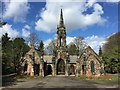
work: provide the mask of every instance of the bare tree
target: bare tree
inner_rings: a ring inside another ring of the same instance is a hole
[[[82,54],[81,53],[87,46],[86,42],[84,42],[84,38],[82,37],[77,37],[79,38],[75,38],[74,41],[75,44],[77,48],[78,52],[78,54]]]
[[[28,37],[31,47],[32,45],[36,47],[37,47],[40,40],[37,33],[36,32],[32,32],[29,36],[29,39]]]
[[[56,55],[56,40],[52,40],[46,48],[46,54],[52,55]]]

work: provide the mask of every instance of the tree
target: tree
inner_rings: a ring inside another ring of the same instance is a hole
[[[70,45],[68,47],[68,53],[71,55],[77,55],[78,52],[77,49],[76,45],[74,43],[70,43]]]
[[[28,53],[29,48],[30,47],[26,44],[24,39],[22,38],[15,38],[13,41],[13,61],[16,74],[17,72],[18,74],[20,70],[18,69],[20,69],[20,65],[21,59],[20,58],[24,56],[27,51]]]
[[[120,32],[117,33],[113,35],[108,38],[106,43],[103,45],[103,55],[102,56],[104,61],[105,67],[106,72],[113,73],[120,72],[120,61],[119,63],[120,57],[119,58],[120,54],[120,46],[119,48],[120,44]]]
[[[6,25],[6,22],[4,22],[0,21],[0,27],[3,27],[1,26]]]
[[[57,53],[56,49],[57,51],[56,46],[56,41],[54,40],[52,40],[46,48],[46,54],[53,55],[57,56],[56,55]]]
[[[39,41],[38,34],[36,32],[32,32],[29,36],[29,41],[31,46],[33,46],[37,47],[37,45]]]
[[[2,74],[5,75],[3,74],[13,73],[14,72],[13,67],[14,69],[12,61],[13,60],[12,56],[13,58],[12,49],[12,40],[10,40],[10,36],[9,38],[7,33],[5,33],[2,37]]]
[[[75,38],[74,41],[73,41],[76,46],[77,50],[78,50],[77,54],[81,54],[84,49],[85,49],[87,45],[83,40],[85,39],[82,37],[77,37],[79,38]]]
[[[16,38],[13,40],[12,41],[6,32],[5,35],[2,36],[2,74],[18,73],[19,73],[20,69],[19,71],[20,63],[21,62],[20,59],[23,55],[24,57],[24,55],[29,49],[28,45],[26,44],[24,39],[22,38]]]
[[[38,47],[38,51],[40,52],[40,55],[44,54],[44,45],[42,40],[41,40]]]

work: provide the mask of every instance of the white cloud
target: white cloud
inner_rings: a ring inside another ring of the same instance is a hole
[[[25,25],[24,28],[29,30],[30,28],[30,26],[29,25]]]
[[[106,37],[105,37],[94,35],[90,36],[84,38],[85,43],[91,47],[97,54],[99,50],[99,46],[102,46],[106,41]],[[77,37],[72,37],[68,36],[67,35],[66,40],[67,45],[74,41],[74,39]],[[52,40],[53,39],[49,39],[45,41],[44,42],[45,47],[47,47]]]
[[[44,47],[47,47],[52,40],[53,39],[49,39],[43,42],[44,43]]]
[[[30,32],[30,26],[29,25],[25,25],[22,30],[22,36],[27,38],[28,36],[29,38]]]
[[[106,41],[105,42],[106,38],[105,37],[101,37],[94,35],[86,37],[84,41],[90,46],[94,49],[92,50],[96,50],[94,51],[98,53],[99,49],[99,46],[102,46]]]
[[[112,3],[119,2],[120,0],[106,0],[106,2],[111,2]]]
[[[22,29],[22,36],[25,37],[29,37],[30,33],[28,30],[24,29]]]
[[[20,0],[20,2],[18,2],[15,0],[10,0],[10,2],[4,2],[5,4],[4,12],[3,17],[5,19],[12,19],[16,22],[25,22],[26,14],[27,16],[28,11],[30,8],[28,4],[27,0]]]
[[[66,39],[66,43],[67,45],[74,41],[74,39],[77,37],[71,37],[67,36]],[[49,39],[45,41],[44,42],[44,46],[47,47],[52,40],[53,39]],[[56,39],[55,37],[54,40]]]
[[[97,24],[100,25],[98,24],[102,24],[107,20],[101,16],[103,15],[101,14],[104,14],[103,8],[100,4],[95,1],[97,0],[90,0],[90,1],[86,3],[85,1],[81,3],[82,2],[72,2],[72,3],[69,1],[73,1],[71,0],[68,1],[70,2],[48,2],[51,0],[47,0],[45,7],[45,8],[42,9],[39,16],[41,18],[35,22],[36,26],[35,27],[36,30],[42,31],[50,33],[50,32],[54,32],[56,29],[56,27],[59,22],[60,13],[61,5],[63,10],[63,15],[66,28],[68,31],[71,30],[73,30],[83,28]],[[92,10],[94,11],[90,13],[92,14],[83,14],[90,8],[94,9]]]
[[[67,36],[66,39],[66,41],[67,45],[74,41],[74,39],[77,37],[71,37]]]
[[[1,38],[3,34],[8,33],[8,36],[12,38],[14,38],[20,35],[20,34],[17,30],[12,28],[12,25],[7,24],[5,25],[1,28],[0,29],[0,36]]]

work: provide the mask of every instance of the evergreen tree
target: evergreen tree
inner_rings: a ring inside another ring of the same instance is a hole
[[[68,53],[71,55],[77,55],[78,54],[78,50],[75,44],[73,43],[72,42],[68,48]]]
[[[29,49],[28,45],[26,44],[24,39],[22,38],[15,38],[13,42],[13,56],[14,54],[13,58],[14,68],[16,69],[14,69],[16,73],[19,73],[20,69],[19,71],[20,67],[20,62],[21,62],[20,58],[24,56],[25,54]]]
[[[40,52],[40,55],[44,54],[44,45],[42,40],[41,40],[38,47],[38,51]]]
[[[22,38],[16,38],[13,40],[12,41],[6,32],[5,35],[2,36],[2,72],[3,76],[5,74],[15,73],[19,73],[20,69],[19,71],[20,63],[21,62],[20,59],[23,55],[24,57],[24,55],[29,49],[28,45],[26,44],[24,39]]]
[[[12,55],[13,52],[12,47],[13,45],[11,39],[10,41],[10,36],[9,38],[7,33],[4,33],[6,34],[2,36],[2,74],[14,73],[12,72],[14,72],[13,69],[14,68],[13,65],[12,60],[13,62],[13,53]]]

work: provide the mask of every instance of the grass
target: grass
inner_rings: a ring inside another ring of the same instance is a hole
[[[98,76],[100,77],[90,76],[91,77],[84,76],[80,76],[79,79],[82,80],[90,80],[103,81],[116,81],[120,80],[120,76],[119,78],[118,75],[111,75],[107,74],[109,75]]]
[[[18,76],[16,77],[18,81],[19,80],[32,80],[37,79],[41,79],[41,77],[39,76],[29,76],[25,75],[23,76]]]

